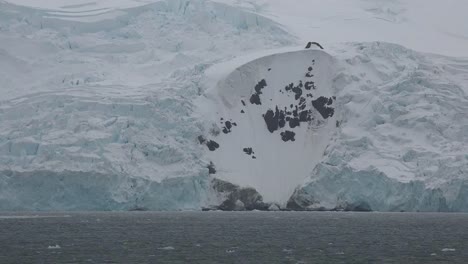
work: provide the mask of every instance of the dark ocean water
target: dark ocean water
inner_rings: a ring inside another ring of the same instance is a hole
[[[468,263],[468,214],[416,213],[355,213],[333,212],[175,212],[67,213],[0,213],[0,263],[275,263]]]

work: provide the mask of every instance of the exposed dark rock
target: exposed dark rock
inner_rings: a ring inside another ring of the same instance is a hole
[[[287,142],[288,141],[295,141],[295,133],[291,131],[284,131],[286,132],[281,132],[281,136],[283,141]]]
[[[262,91],[261,90],[267,86],[265,79],[263,79],[254,87],[255,93],[251,95],[250,99],[250,103],[252,104],[261,105],[261,101],[260,96],[262,93]]]
[[[301,97],[302,93],[302,90],[300,86],[296,86],[295,88],[294,86],[292,90],[295,94],[295,100],[297,100]]]
[[[239,187],[239,186],[226,181],[221,180],[216,178],[215,177],[212,181],[212,186],[214,190],[220,193],[232,192],[236,191]]]
[[[294,83],[291,83],[285,87],[285,91],[290,92],[288,91],[292,91],[295,95],[295,100],[297,100],[301,97],[302,93],[302,90],[303,84],[302,84],[301,80],[297,86],[294,86]]]
[[[254,154],[253,149],[249,147],[250,148],[243,148],[243,151],[248,155]]]
[[[262,79],[254,88],[256,92],[256,93],[261,94],[262,94],[261,90],[267,86],[266,80],[264,79]]]
[[[317,98],[316,100],[312,101],[312,104],[317,111],[321,114],[324,119],[326,119],[333,116],[334,114],[334,108],[332,107],[327,106],[333,104],[333,100],[334,99],[321,96],[322,97]]]
[[[276,111],[274,112],[272,109],[268,110],[264,116],[264,119],[266,123],[268,130],[272,133],[278,129],[279,127],[279,116],[280,118],[278,107],[276,107]]]
[[[211,140],[206,143],[206,144],[208,148],[211,151],[215,151],[218,147],[219,149],[219,144],[216,142],[212,140]]]
[[[263,197],[253,188],[240,188],[238,194],[239,195],[238,200],[240,200],[244,205],[246,210],[253,210],[259,208],[259,205],[261,205],[261,209],[264,209],[265,205],[263,202]]]
[[[305,105],[306,103],[306,99],[304,97],[300,97],[299,104],[301,106]]]
[[[230,121],[225,121],[224,123],[225,127],[224,125],[222,132],[223,131],[224,134],[227,134],[231,132],[231,127],[232,129],[233,123]],[[236,125],[237,127],[237,124]]]
[[[250,99],[250,103],[252,104],[261,105],[261,103],[260,96],[257,94],[252,94]]]
[[[289,121],[289,125],[291,129],[292,129],[300,125],[299,118],[290,118]]]
[[[316,89],[315,84],[313,81],[307,81],[309,82],[305,82],[304,88],[307,90]]]
[[[213,189],[218,192],[226,195],[226,199],[217,207],[217,209],[227,211],[250,210],[267,210],[270,205],[263,202],[263,197],[253,188],[248,187],[246,188],[241,188],[240,186],[221,180],[215,178],[212,182]]]
[[[299,121],[302,122],[307,122],[312,120],[311,111],[309,110],[304,110],[299,113]]]
[[[323,47],[317,42],[308,42],[305,48],[307,49],[311,48],[312,45],[315,45],[321,49],[323,49]]]
[[[209,174],[216,174],[216,171],[215,166],[213,162],[209,162],[211,163],[207,165],[208,171],[209,169]]]

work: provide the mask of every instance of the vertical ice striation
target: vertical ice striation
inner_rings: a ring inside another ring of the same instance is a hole
[[[235,7],[209,1],[174,1],[170,0],[129,8],[104,9],[93,12],[84,10],[89,6],[63,8],[59,10],[41,10],[0,2],[0,175],[0,210],[124,210],[137,209],[162,210],[199,209],[205,205],[219,202],[207,167],[209,161],[202,159],[203,149],[197,144],[197,138],[202,132],[203,123],[194,114],[195,106],[193,102],[203,91],[201,80],[208,65],[243,52],[290,44],[295,40],[273,21]]]

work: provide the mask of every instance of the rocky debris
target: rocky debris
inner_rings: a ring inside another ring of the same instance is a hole
[[[280,133],[281,137],[284,142],[291,141],[295,141],[295,133],[291,131],[287,131],[287,130],[283,132]]]
[[[243,152],[248,155],[252,157],[252,159],[256,159],[255,152],[254,153],[253,148],[249,147],[245,147],[247,148],[243,148]]]
[[[262,91],[261,90],[267,86],[265,79],[263,79],[255,86],[254,91],[255,89],[255,93],[251,95],[250,102],[252,104],[261,105],[261,101],[260,96],[262,93]]]
[[[212,140],[211,140],[207,142],[206,145],[210,151],[215,151],[218,147],[219,149],[219,144],[216,142]]]
[[[250,147],[246,148],[243,148],[243,151],[248,155],[254,154],[254,152],[252,148]]]
[[[209,162],[211,163],[207,165],[207,167],[210,175],[211,174],[216,174],[216,170],[215,166],[213,162]]]
[[[321,96],[317,99],[313,101],[312,102],[313,107],[321,114],[324,119],[326,119],[333,116],[334,114],[334,108],[332,107],[331,106],[333,102],[333,100],[334,99]]]
[[[203,145],[206,145],[207,147],[210,151],[214,151],[220,147],[220,145],[216,142],[212,140],[208,140],[204,137],[200,135],[197,139],[198,139],[199,143]]]
[[[226,198],[219,206],[209,207],[213,210],[233,211],[254,210],[268,210],[270,204],[264,203],[263,198],[254,188],[247,187],[243,188],[237,185],[218,179],[214,178],[212,182],[213,189],[218,192],[225,195]],[[209,210],[207,207],[203,210]]]
[[[267,203],[263,202],[263,198],[254,188],[248,187],[244,188],[226,181],[215,178],[212,179],[212,188],[217,192],[221,194],[225,197],[224,201],[219,205],[210,206],[206,208],[202,208],[203,211],[211,211],[215,210],[230,211],[250,211],[254,210],[267,211],[340,211],[369,212],[373,210],[368,203],[364,201],[356,202],[353,203],[344,201],[338,201],[337,207],[331,208],[327,208],[323,206],[303,189],[297,189],[288,201],[285,208],[276,203]]]
[[[221,118],[221,124],[225,126],[222,128],[222,132],[225,134],[227,134],[231,132],[232,132],[232,128],[233,126],[237,126],[237,123],[232,121],[232,118],[231,120],[227,120],[224,122],[223,120],[225,119]]]

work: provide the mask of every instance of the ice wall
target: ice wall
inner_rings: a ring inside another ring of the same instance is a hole
[[[118,210],[139,207],[156,210],[200,209],[203,204],[209,204],[203,195],[209,196],[212,190],[206,160],[202,159],[204,149],[198,144],[197,136],[202,134],[203,123],[193,115],[195,107],[193,102],[202,92],[200,81],[209,65],[243,52],[276,47],[291,43],[295,40],[274,22],[245,11],[224,5],[201,0],[197,1],[160,1],[141,7],[94,12],[41,10],[0,3],[0,180],[1,209],[8,210],[24,209],[31,210]],[[131,188],[133,180],[140,186]]]
[[[207,176],[199,176],[165,179],[159,182],[139,177],[130,177],[124,174],[103,174],[91,172],[67,171],[56,172],[36,170],[32,172],[24,172],[4,171],[0,172],[0,210],[10,211],[21,210],[41,211],[72,210],[191,210],[195,209],[200,210],[203,205],[219,202],[215,192],[211,192],[211,179]],[[200,175],[207,174],[200,171]]]

